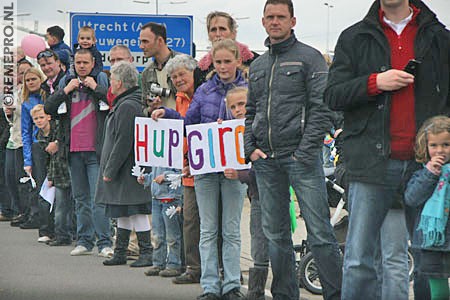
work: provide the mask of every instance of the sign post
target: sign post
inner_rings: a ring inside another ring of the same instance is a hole
[[[168,47],[176,51],[192,55],[193,49],[193,16],[163,15],[143,15],[99,13],[88,13],[70,12],[70,33],[72,45],[77,42],[77,36],[79,28],[83,26],[90,26],[95,30],[96,36],[96,46],[102,55],[104,68],[108,70],[110,66],[109,57],[109,51],[114,45],[122,44],[129,47],[134,59],[134,62],[140,72],[143,70],[148,59],[143,56],[143,52],[139,47],[139,35],[141,26],[149,22],[153,22],[163,24],[167,27],[167,41]]]

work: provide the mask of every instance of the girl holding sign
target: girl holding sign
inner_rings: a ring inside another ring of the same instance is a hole
[[[200,235],[201,275],[200,283],[205,293],[197,299],[244,299],[245,297],[240,291],[240,252],[241,248],[240,227],[240,222],[246,186],[236,179],[229,179],[225,177],[223,172],[195,175],[195,189],[200,217]],[[225,39],[214,44],[212,51],[213,62],[216,73],[213,77],[198,88],[195,93],[191,104],[184,118],[186,125],[215,122],[219,119],[228,120],[233,118],[226,106],[225,96],[228,91],[237,86],[248,86],[239,68],[242,64],[239,49],[235,42],[229,39]],[[218,262],[217,239],[219,219],[219,198],[222,198],[222,225],[224,280],[220,281]],[[173,110],[167,108],[155,110],[152,114],[154,120],[162,117],[174,119],[181,118],[180,114]]]

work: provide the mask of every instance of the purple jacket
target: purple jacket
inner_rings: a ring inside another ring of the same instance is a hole
[[[204,123],[216,122],[219,118],[223,120],[229,120],[233,119],[230,111],[226,109],[225,94],[231,89],[238,86],[247,86],[247,83],[243,77],[241,71],[238,71],[236,79],[232,83],[224,84],[219,78],[217,74],[216,74],[209,80],[199,87],[194,94],[192,103],[191,103],[184,119],[184,125],[188,125]],[[171,119],[180,119],[182,118],[180,114],[174,110],[165,107],[165,114],[164,118]]]

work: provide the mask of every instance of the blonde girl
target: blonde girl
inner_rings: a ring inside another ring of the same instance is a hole
[[[446,116],[436,116],[424,122],[418,133],[416,140],[416,161],[423,164],[423,168],[415,172],[408,184],[405,194],[405,201],[408,205],[420,207],[420,212],[416,219],[416,227],[413,238],[413,247],[421,249],[421,272],[429,277],[431,299],[450,299],[448,280],[450,276],[450,222],[449,218],[450,202],[450,118]]]
[[[32,190],[30,206],[31,215],[30,219],[36,220],[27,224],[22,224],[20,228],[39,228],[39,234],[38,242],[49,242],[54,236],[54,229],[53,220],[50,215],[50,205],[40,197],[38,193],[46,176],[46,153],[39,145],[37,139],[38,128],[34,124],[30,113],[34,106],[38,104],[43,104],[45,100],[45,91],[41,88],[41,84],[45,81],[45,77],[39,69],[32,67],[24,73],[22,96],[23,101],[22,103],[21,126],[23,146],[24,166],[25,172],[31,175],[36,181],[38,188]],[[40,216],[37,219],[36,215]]]
[[[240,251],[241,247],[240,226],[241,215],[246,186],[236,179],[229,179],[221,172],[194,176],[195,191],[200,215],[200,241],[199,245],[201,261],[201,276],[200,283],[205,292],[196,299],[219,299],[223,298],[238,299],[246,298],[240,291]],[[224,39],[214,43],[211,53],[215,71],[214,75],[197,89],[184,119],[186,125],[215,122],[220,119],[229,120],[233,118],[226,104],[225,98],[228,91],[239,86],[248,86],[240,68],[242,61],[237,43],[230,39]],[[224,279],[220,280],[219,269],[219,258],[217,244],[219,220],[219,206],[220,202],[222,206],[222,220],[221,225],[223,241],[222,246],[223,252],[222,256],[224,272]],[[152,118],[156,119],[162,117],[173,119],[181,119],[180,114],[170,109],[157,109],[152,114]]]
[[[45,91],[41,89],[41,85],[45,80],[45,75],[38,69],[33,67],[24,72],[22,95],[22,103],[21,126],[23,144],[24,160],[24,170],[31,173],[32,161],[32,153],[31,149],[34,142],[37,142],[36,136],[38,128],[34,126],[30,112],[33,107],[38,104],[43,104],[45,100]]]

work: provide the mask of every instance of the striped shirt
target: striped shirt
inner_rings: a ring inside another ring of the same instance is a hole
[[[95,107],[89,93],[82,90],[72,92],[72,99],[70,117],[71,121],[70,152],[95,151],[95,140],[97,125],[97,119]]]

